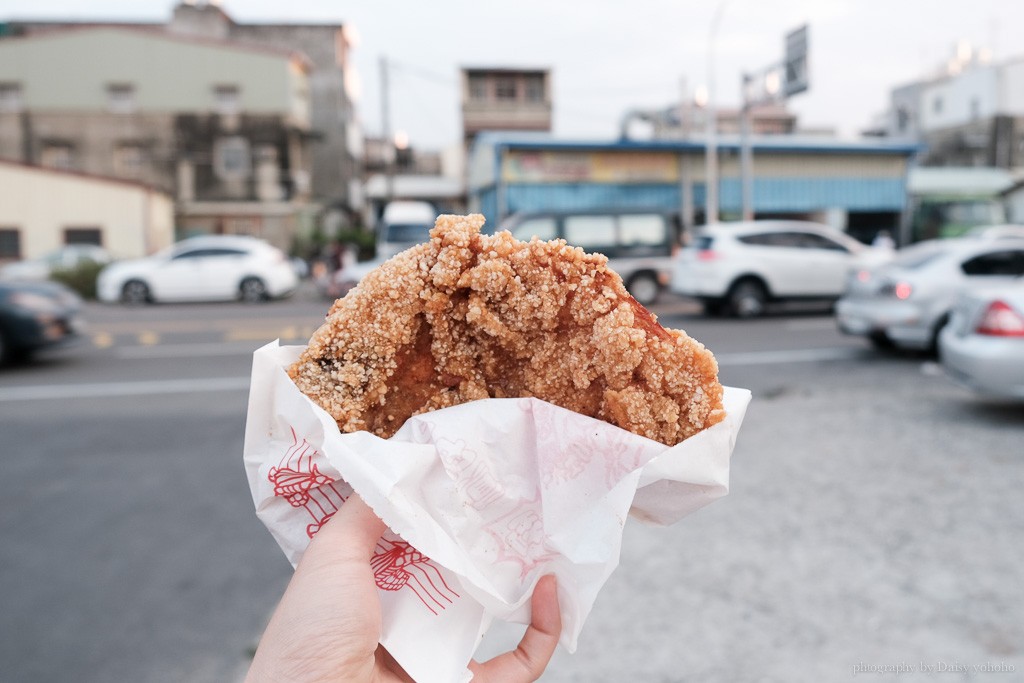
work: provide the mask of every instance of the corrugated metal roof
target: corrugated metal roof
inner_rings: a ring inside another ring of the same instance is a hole
[[[476,144],[504,147],[510,149],[534,149],[592,151],[640,150],[649,151],[704,151],[705,142],[699,139],[681,140],[633,140],[629,139],[611,140],[575,140],[559,139],[547,134],[533,134],[518,132],[484,132],[477,137]],[[915,155],[924,148],[920,145],[903,142],[854,141],[778,135],[778,136],[752,136],[750,143],[753,150],[808,153],[849,153]],[[718,149],[728,151],[739,151],[741,142],[738,136],[721,136],[717,143]]]

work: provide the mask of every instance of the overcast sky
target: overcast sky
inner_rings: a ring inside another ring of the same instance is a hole
[[[322,21],[354,25],[360,39],[353,54],[363,88],[357,112],[368,135],[381,131],[379,59],[383,54],[394,66],[391,77],[392,129],[406,131],[413,146],[438,149],[459,140],[458,68],[465,65],[551,67],[554,86],[554,133],[562,138],[615,138],[623,112],[633,108],[660,107],[680,99],[684,79],[690,91],[708,82],[709,34],[715,10],[723,9],[714,49],[715,98],[721,107],[738,104],[740,73],[765,67],[782,59],[784,34],[805,22],[810,26],[810,90],[789,100],[804,127],[833,127],[845,136],[853,136],[885,108],[890,87],[915,79],[946,61],[962,39],[991,51],[996,60],[1024,55],[1024,47],[1016,48],[1016,35],[1024,24],[1024,2],[1017,0],[517,0],[513,2],[434,0],[426,2],[311,0],[223,0],[222,6],[237,22]],[[167,20],[174,0],[2,0],[0,18]]]

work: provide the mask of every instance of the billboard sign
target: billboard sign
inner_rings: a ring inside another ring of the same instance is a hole
[[[788,33],[785,37],[785,47],[784,68],[782,90],[783,96],[788,97],[806,91],[809,86],[808,51],[808,28],[806,24]]]

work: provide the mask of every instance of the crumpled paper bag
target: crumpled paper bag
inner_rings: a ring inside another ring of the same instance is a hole
[[[529,623],[529,600],[536,582],[546,573],[556,574],[563,625],[560,643],[571,652],[601,587],[617,565],[626,514],[657,524],[670,524],[728,492],[729,458],[751,394],[746,389],[725,389],[727,419],[672,448],[536,399],[487,399],[415,416],[387,441],[368,433],[340,434],[333,419],[297,389],[285,372],[303,349],[272,342],[254,353],[243,459],[257,512],[294,566],[312,537],[355,490],[392,529],[379,543],[372,562],[382,603],[384,626],[381,642],[414,679],[423,683],[469,681],[468,663],[493,618]]]

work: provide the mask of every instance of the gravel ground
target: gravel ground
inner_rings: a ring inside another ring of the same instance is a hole
[[[543,679],[550,682],[652,681],[761,682],[873,680],[1024,681],[1024,495],[1024,408],[979,403],[938,376],[933,365],[905,359],[881,360],[870,365],[854,362],[823,365],[779,383],[780,374],[748,377],[755,393],[734,454],[730,495],[673,527],[662,530],[632,523],[626,530],[621,564],[600,596],[574,656],[560,651]],[[519,631],[503,625],[492,632],[480,653],[486,656],[514,641]]]

